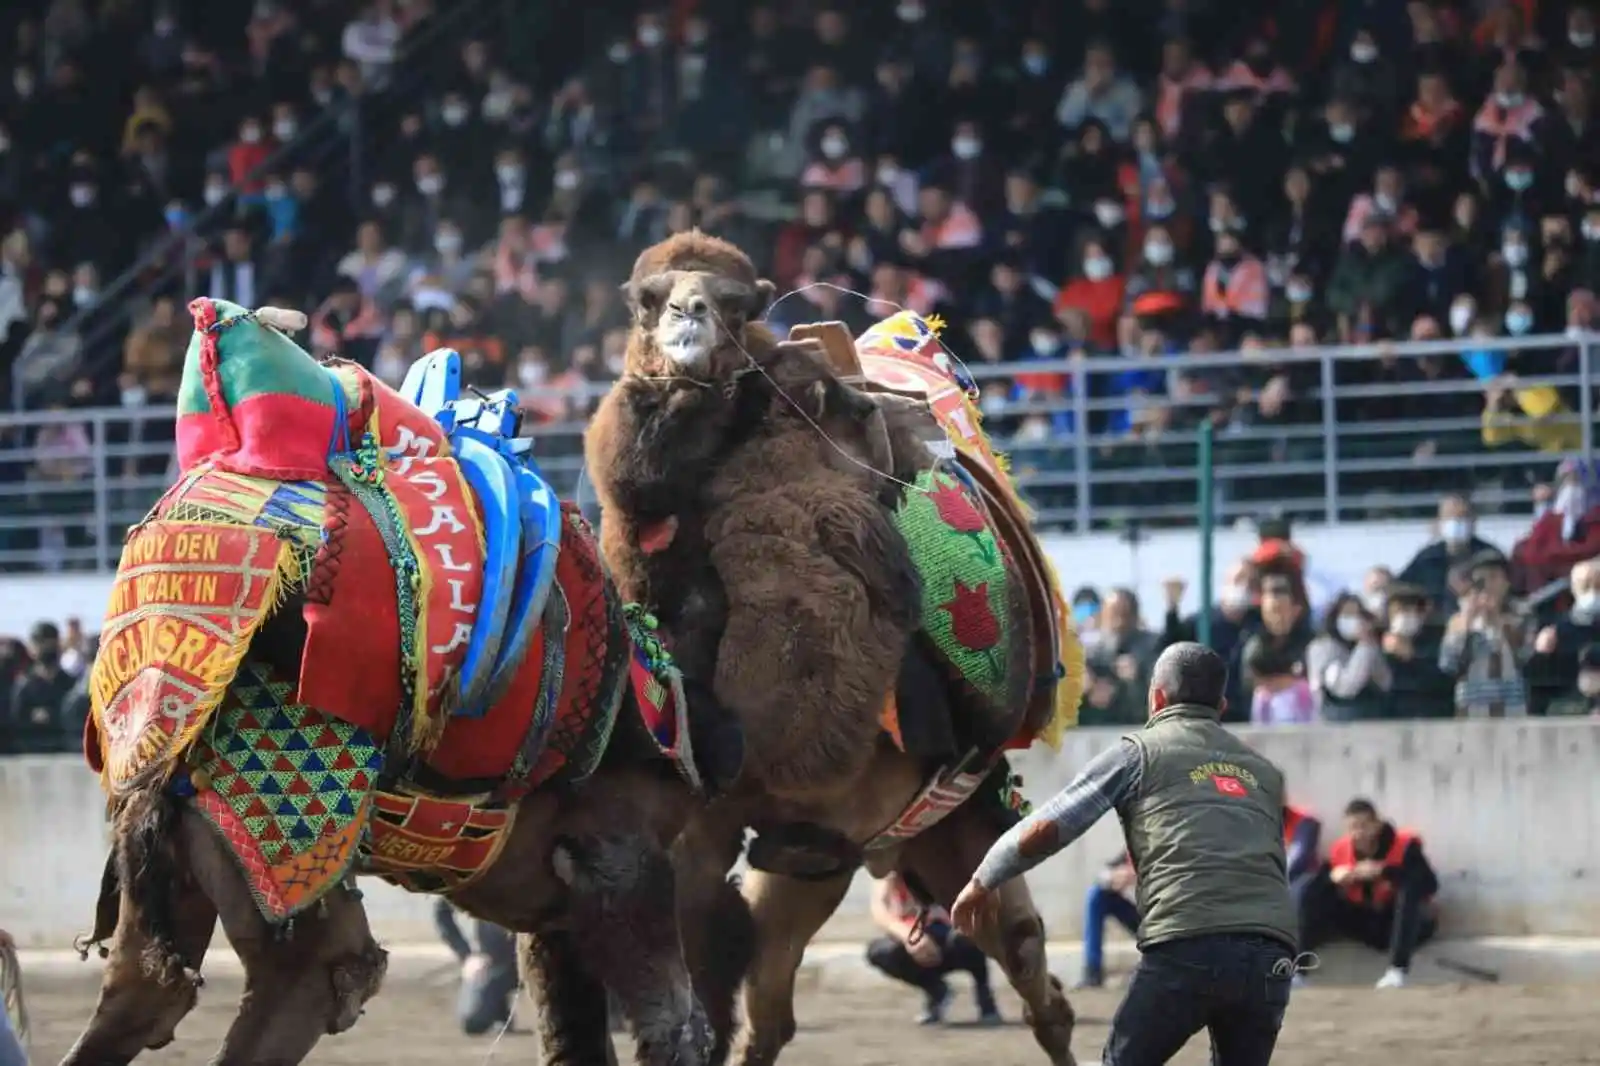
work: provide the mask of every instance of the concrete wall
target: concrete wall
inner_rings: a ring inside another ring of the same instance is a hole
[[[1453,934],[1600,936],[1600,903],[1594,886],[1600,862],[1600,723],[1575,720],[1310,727],[1252,731],[1249,738],[1285,770],[1293,798],[1336,824],[1339,808],[1354,795],[1370,796],[1388,815],[1422,832],[1442,881],[1447,928]],[[105,851],[103,801],[96,779],[75,757],[0,758],[0,926],[10,929],[24,946],[63,948],[89,927]],[[1089,836],[1030,875],[1035,893],[1054,937],[1077,929],[1083,894],[1101,864],[1123,846],[1115,818],[1107,818]],[[1089,757],[1116,738],[1106,730],[1085,730],[1068,736],[1061,753],[1031,752],[1018,761],[1028,795],[1038,802],[1061,788]],[[372,881],[366,895],[379,936],[395,941],[432,939],[427,902]],[[825,934],[834,939],[865,935],[865,879],[861,878]]]

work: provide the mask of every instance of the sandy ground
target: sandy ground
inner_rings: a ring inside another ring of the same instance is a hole
[[[1429,1066],[1436,1064],[1600,1064],[1600,1028],[1594,1009],[1600,986],[1473,986],[1415,988],[1388,992],[1359,989],[1310,988],[1296,991],[1275,1061],[1283,1066],[1348,1066],[1352,1062]],[[918,1001],[913,993],[889,986],[864,986],[804,988],[797,1009],[801,1032],[782,1060],[790,1066],[1009,1066],[1042,1062],[1027,1031],[1015,1022],[998,1029],[973,1028],[970,996],[960,987],[946,1028],[921,1029],[910,1022]],[[346,1066],[388,1066],[405,1063],[457,1066],[537,1062],[535,1038],[512,1033],[495,1046],[490,1038],[466,1038],[453,1029],[453,978],[446,974],[395,974],[352,1032],[321,1042],[308,1061]],[[78,971],[52,969],[24,976],[33,1032],[33,1063],[57,1063],[89,1015],[97,983],[90,966]],[[173,1045],[140,1061],[200,1066],[215,1052],[241,986],[236,974],[212,975],[196,1012],[185,1021]],[[1074,998],[1081,1019],[1073,1046],[1082,1061],[1097,1060],[1119,993],[1100,990]],[[1209,1061],[1208,1044],[1201,1036],[1192,1041],[1175,1062],[1194,1065]],[[1001,1003],[1011,1019],[1021,1016],[1017,1001],[1006,996]]]

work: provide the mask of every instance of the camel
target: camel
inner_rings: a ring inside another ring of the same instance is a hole
[[[109,1066],[166,1045],[197,1000],[202,965],[219,921],[245,969],[245,994],[214,1063],[300,1063],[323,1036],[349,1030],[383,979],[387,958],[370,933],[356,874],[375,874],[416,892],[445,893],[463,910],[519,932],[524,980],[557,1020],[599,1009],[599,1032],[543,1023],[546,1063],[568,1066],[607,1060],[606,991],[613,993],[632,1029],[640,1064],[694,1066],[707,1061],[713,1037],[685,966],[675,913],[670,845],[704,797],[687,746],[684,693],[645,625],[617,597],[586,523],[552,496],[497,500],[472,485],[476,476],[535,468],[482,450],[513,446],[485,428],[506,406],[472,407],[429,390],[426,412],[350,364],[318,364],[275,328],[304,326],[304,315],[200,300],[179,408],[179,481],[127,539],[96,664],[85,752],[108,790],[113,842],[88,948],[105,943],[103,983],[93,1015],[64,1063]],[[537,635],[498,658],[474,659],[498,564],[506,564],[505,631]],[[510,536],[507,514],[548,519],[545,541],[525,541],[510,561],[490,549]],[[507,680],[474,703],[474,663],[491,663]],[[436,611],[480,597],[455,636]],[[412,550],[440,544],[428,530],[455,546],[443,570]],[[394,506],[409,530],[370,518],[366,506]],[[539,608],[522,601],[533,574],[547,574]],[[438,511],[442,500],[477,513],[472,523]],[[397,632],[388,625],[410,602],[412,625]],[[452,419],[479,434],[446,434]],[[408,506],[433,504],[429,523]]]
[[[716,1054],[747,1066],[772,1063],[795,1034],[794,981],[804,948],[841,902],[856,870],[900,871],[927,903],[951,904],[989,846],[1015,821],[1005,748],[1025,745],[1060,715],[1074,718],[1082,677],[1081,653],[1062,615],[1059,593],[1044,593],[1037,545],[1003,497],[1009,485],[998,464],[959,469],[926,402],[871,392],[849,345],[815,328],[781,343],[759,320],[774,294],[742,251],[719,239],[691,231],[642,252],[624,289],[634,318],[624,374],[602,402],[586,434],[586,462],[602,508],[601,551],[625,596],[651,606],[686,677],[705,687],[744,730],[744,778],[694,816],[676,846],[680,914],[691,970],[719,1040]],[[1002,888],[998,920],[980,941],[1024,1001],[1026,1020],[1051,1063],[1070,1064],[1074,1012],[1046,964],[1044,926],[1022,878]],[[729,912],[721,886],[749,827],[756,830],[742,887],[749,915]],[[729,958],[720,929],[753,921],[754,959]],[[940,569],[946,548],[960,555],[967,582]],[[742,1022],[734,1032],[742,965]],[[999,490],[984,496],[975,473]]]

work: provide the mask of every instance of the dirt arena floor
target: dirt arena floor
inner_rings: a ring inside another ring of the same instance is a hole
[[[1286,1066],[1348,1066],[1352,1061],[1401,1066],[1600,1063],[1600,1032],[1595,1006],[1600,986],[1523,987],[1478,985],[1417,988],[1381,993],[1368,989],[1310,988],[1296,992],[1274,1062]],[[909,992],[851,982],[845,987],[804,990],[798,1008],[800,1033],[782,1060],[789,1066],[1023,1066],[1041,1061],[1026,1030],[1014,1022],[996,1030],[972,1027],[970,998],[959,988],[950,1025],[934,1031],[911,1024],[917,1000]],[[308,1061],[339,1066],[526,1064],[537,1061],[534,1037],[509,1033],[495,1046],[490,1038],[464,1038],[452,1027],[453,989],[448,973],[430,979],[409,975],[390,981],[352,1032],[322,1041]],[[96,982],[86,965],[82,974],[52,971],[24,977],[36,1065],[58,1062],[90,1013]],[[238,976],[223,973],[209,979],[197,1011],[181,1026],[176,1043],[140,1061],[190,1066],[206,1063],[223,1034],[240,987]],[[1077,997],[1080,1023],[1074,1045],[1081,1062],[1097,1061],[1119,994],[1106,990]],[[1175,1062],[1196,1065],[1210,1060],[1204,1037],[1193,1040]],[[1015,999],[1002,1002],[1012,1019],[1021,1015]]]

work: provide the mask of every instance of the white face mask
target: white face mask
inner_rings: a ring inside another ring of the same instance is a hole
[[[1587,591],[1575,596],[1575,606],[1577,610],[1591,616],[1600,613],[1600,591]]]
[[[1386,193],[1376,193],[1373,198],[1374,205],[1381,212],[1385,214],[1392,214],[1395,210],[1397,205],[1394,197]]]
[[[2,132],[0,132],[0,153],[3,153],[9,150],[10,146],[10,141],[9,136]]]
[[[1505,318],[1505,325],[1509,334],[1516,336],[1526,334],[1532,328],[1532,316],[1530,312],[1518,310],[1507,311]]]
[[[280,141],[288,141],[293,139],[298,131],[298,123],[292,119],[282,119],[275,122],[273,128],[275,137]]]
[[[416,179],[416,185],[419,192],[426,196],[437,195],[443,188],[443,177],[436,174],[428,174]]]
[[[1083,267],[1085,277],[1092,281],[1104,280],[1112,274],[1112,265],[1109,259],[1103,256],[1095,256],[1085,259]]]
[[[652,24],[640,28],[638,32],[639,43],[646,48],[654,48],[662,43],[664,36],[662,29]]]
[[[1441,537],[1448,543],[1459,545],[1466,544],[1472,538],[1472,525],[1469,519],[1462,518],[1444,519],[1440,524]]]
[[[1455,335],[1459,336],[1465,333],[1471,325],[1474,315],[1475,307],[1470,304],[1453,304],[1449,311],[1449,322],[1451,330]]]
[[[1167,240],[1147,240],[1144,245],[1144,254],[1146,261],[1155,266],[1163,266],[1168,264],[1173,260],[1174,250],[1172,243]]]
[[[462,245],[462,236],[458,233],[446,231],[436,235],[434,243],[437,250],[442,254],[449,255],[458,252]]]
[[[1022,58],[1022,67],[1030,74],[1036,77],[1045,73],[1048,68],[1048,56],[1038,53],[1027,53]]]
[[[1053,334],[1043,331],[1035,331],[1030,336],[1030,344],[1034,351],[1043,354],[1047,354],[1054,351],[1057,345],[1057,338]]]
[[[1519,92],[1500,92],[1495,94],[1495,100],[1497,104],[1503,108],[1509,109],[1519,106],[1522,102],[1522,94]]]
[[[1359,64],[1365,64],[1373,62],[1378,57],[1378,50],[1376,46],[1370,43],[1361,42],[1352,45],[1350,51],[1351,60]]]
[[[971,137],[958,137],[953,140],[951,145],[953,154],[960,159],[969,160],[976,157],[981,152],[981,143],[978,139]]]
[[[1174,202],[1166,201],[1151,201],[1145,205],[1145,214],[1154,220],[1164,220],[1169,218],[1174,214],[1176,206]]]
[[[1301,304],[1309,302],[1313,295],[1312,290],[1308,285],[1292,284],[1286,287],[1286,297],[1292,303]]]
[[[1595,39],[1594,31],[1572,31],[1568,33],[1569,42],[1574,48],[1587,49],[1593,46]]]
[[[876,180],[879,185],[892,186],[898,179],[900,175],[900,168],[890,164],[885,164],[878,168],[876,174]]]
[[[1527,262],[1528,250],[1525,244],[1508,242],[1502,245],[1502,255],[1508,265],[1515,267],[1523,266]]]
[[[78,184],[70,187],[69,196],[71,203],[77,208],[85,208],[95,203],[96,191],[92,185]]]
[[[441,108],[441,118],[446,125],[452,127],[459,127],[467,121],[470,112],[468,107],[463,104],[452,104]]]
[[[575,189],[580,183],[580,176],[578,172],[571,170],[561,170],[554,175],[554,186],[563,191]]]
[[[264,190],[264,194],[267,199],[275,201],[284,199],[287,195],[287,190],[285,186],[281,184],[268,185]]]
[[[534,361],[524,361],[518,365],[518,381],[524,387],[532,387],[542,384],[548,377],[548,368],[545,363]]]
[[[1095,203],[1093,210],[1096,219],[1102,228],[1113,228],[1122,222],[1124,215],[1123,208],[1114,202],[1102,200]]]
[[[1372,615],[1381,617],[1386,609],[1387,605],[1387,593],[1382,591],[1364,593],[1362,597],[1363,604]]]
[[[913,23],[919,22],[923,19],[925,12],[922,6],[916,4],[902,3],[896,7],[896,15],[904,22]]]
[[[1392,617],[1390,624],[1390,631],[1398,637],[1409,639],[1414,637],[1420,632],[1422,624],[1420,616],[1412,614],[1403,614]]]
[[[213,207],[219,204],[227,197],[229,190],[227,186],[219,184],[207,184],[203,191],[203,198],[206,204]]]
[[[630,53],[628,45],[619,43],[611,47],[608,51],[608,58],[614,63],[619,65],[624,63],[629,59]]]
[[[1578,690],[1582,695],[1591,699],[1600,695],[1600,672],[1588,671],[1579,673],[1577,681]]]
[[[75,286],[73,293],[73,301],[75,306],[82,307],[92,304],[95,301],[97,294],[95,290],[86,286]]]
[[[1336,143],[1345,144],[1353,140],[1355,130],[1353,125],[1348,123],[1338,123],[1329,125],[1329,136]]]
[[[830,160],[836,160],[841,158],[848,152],[848,143],[843,137],[835,136],[829,136],[823,138],[820,144],[820,148],[823,155]]]
[[[262,132],[259,126],[251,125],[242,128],[240,132],[240,139],[243,143],[250,144],[254,144],[260,141],[262,136]]]
[[[1352,642],[1358,639],[1364,628],[1364,620],[1358,615],[1341,615],[1336,621],[1336,630],[1341,639]]]
[[[144,406],[147,400],[147,390],[138,384],[121,390],[120,399],[123,406],[136,408]]]
[[[511,163],[497,164],[496,171],[497,178],[502,184],[513,185],[521,181],[525,171],[519,164]]]
[[[500,121],[506,118],[511,110],[511,95],[507,92],[494,91],[485,95],[482,101],[482,112],[485,118],[494,121]]]
[[[386,207],[392,203],[395,197],[395,189],[389,185],[378,185],[372,189],[372,200],[375,206],[382,208]]]

